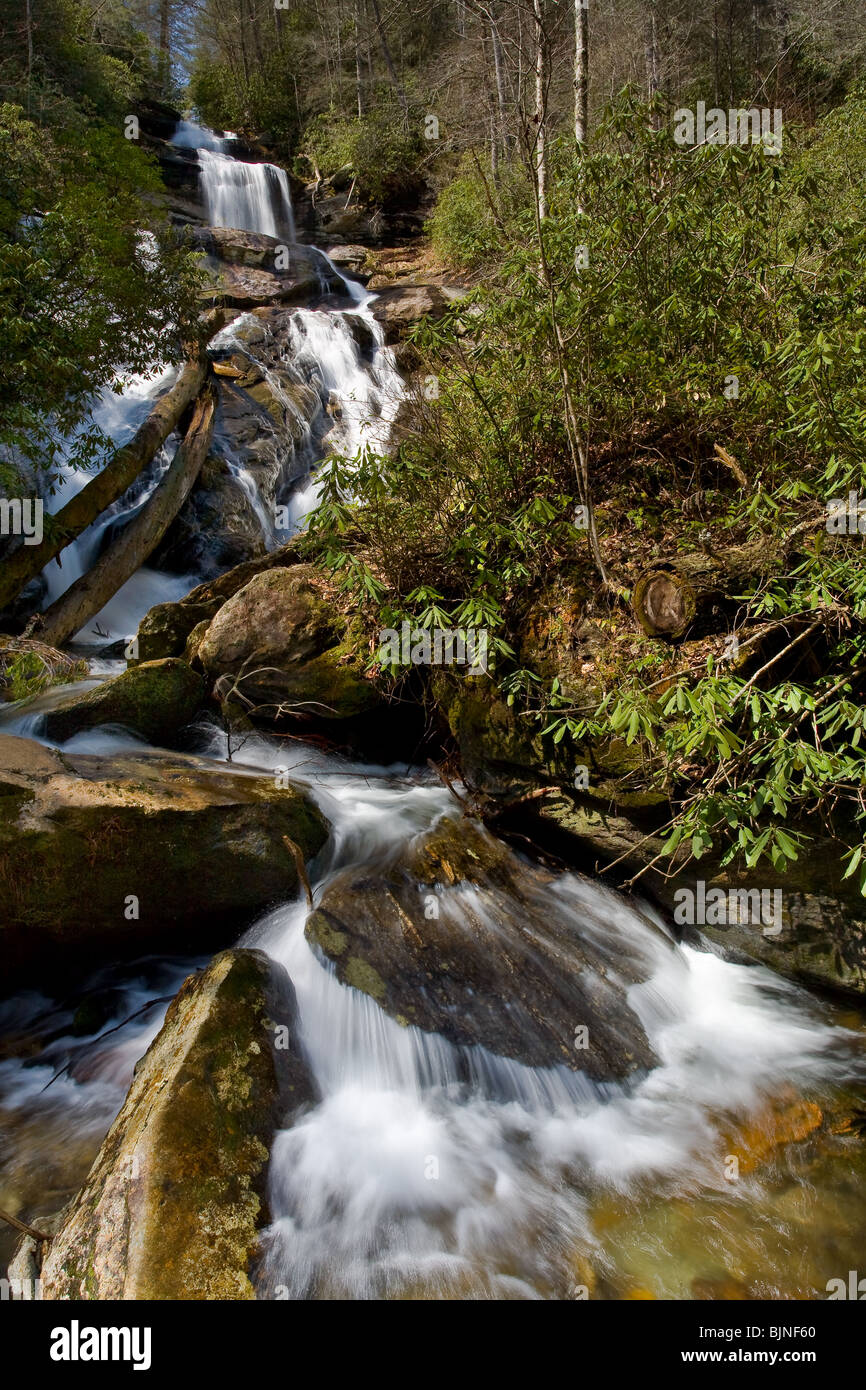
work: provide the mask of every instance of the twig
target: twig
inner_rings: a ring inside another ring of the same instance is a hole
[[[38,1241],[48,1241],[52,1238],[47,1234],[19,1220],[8,1213],[0,1209],[0,1220],[4,1221],[16,1229]]]

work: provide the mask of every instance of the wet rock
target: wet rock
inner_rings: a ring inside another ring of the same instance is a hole
[[[194,718],[205,696],[205,686],[201,676],[175,656],[151,661],[145,661],[83,695],[72,695],[69,700],[48,710],[43,719],[44,733],[50,739],[63,742],[80,732],[102,725],[118,725],[140,735],[149,742],[159,744],[167,741]]]
[[[338,269],[363,282],[369,279],[369,273],[364,273],[368,257],[368,249],[362,245],[342,244],[337,244],[328,248],[328,257]]]
[[[293,992],[287,975],[259,951],[239,950],[219,954],[204,972],[189,977],[170,1006],[162,1030],[136,1069],[134,1082],[85,1183],[43,1259],[41,1274],[44,1299],[254,1299],[250,1275],[258,1232],[268,1218],[264,1202],[264,1176],[273,1134],[286,1115],[314,1099],[314,1087],[294,1040],[296,1017]],[[292,1048],[275,1048],[276,1027],[284,1028]]]
[[[673,947],[649,925],[645,940],[617,922],[617,900],[611,895],[608,914],[600,918],[597,895],[583,892],[577,880],[562,881],[557,889],[550,875],[517,859],[501,842],[467,822],[447,821],[416,843],[406,858],[376,872],[349,871],[330,884],[306,925],[307,938],[333,962],[340,980],[366,993],[399,1022],[441,1034],[456,1044],[478,1045],[531,1066],[564,1065],[598,1080],[621,1079],[656,1062],[640,1021],[627,1002],[627,987],[650,975]]]
[[[275,717],[279,711],[330,721],[340,721],[374,709],[381,699],[375,687],[363,676],[363,664],[352,644],[345,619],[335,606],[332,586],[311,566],[301,565],[257,574],[221,607],[199,648],[198,658],[216,688],[238,680],[245,701],[258,708],[263,717]]]
[[[214,577],[237,564],[262,556],[266,551],[261,522],[248,495],[224,459],[212,453],[204,463],[196,485],[150,561],[157,568],[176,573],[195,572],[205,577]]]
[[[780,1097],[775,1103],[766,1103],[763,1109],[725,1137],[725,1153],[737,1159],[739,1176],[745,1176],[773,1158],[779,1149],[789,1144],[801,1143],[821,1127],[824,1119],[821,1109],[813,1102],[801,1099],[786,1101]]]
[[[860,996],[866,995],[866,904],[853,880],[845,880],[839,844],[828,839],[812,847],[807,858],[789,864],[785,874],[766,866],[748,873],[723,864],[713,851],[685,867],[678,866],[683,853],[672,860],[659,858],[665,836],[658,830],[665,817],[660,807],[608,809],[553,792],[533,802],[522,815],[522,828],[533,840],[589,873],[618,861],[613,882],[626,882],[641,874],[638,887],[672,918],[681,900],[676,895],[684,888],[696,895],[698,882],[703,882],[705,894],[720,888],[727,895],[757,889],[780,894],[780,921],[765,932],[764,923],[738,920],[739,908],[736,904],[726,925],[699,923],[681,928],[691,942],[707,938],[729,958],[740,962],[757,961],[797,981]]]
[[[31,970],[63,972],[71,959],[78,966],[97,958],[119,958],[158,948],[180,951],[224,944],[269,907],[296,894],[299,877],[290,840],[309,861],[327,838],[327,823],[302,789],[277,787],[273,778],[219,770],[195,758],[147,752],[109,756],[52,752],[28,740],[0,734],[0,858],[3,904],[0,938],[4,983]]]
[[[250,309],[275,302],[299,304],[329,292],[340,293],[345,287],[324,255],[314,247],[295,243],[289,245],[277,239],[263,234],[223,228],[190,228],[184,234],[186,242],[204,253],[204,264],[211,274],[214,286],[207,291],[208,302],[218,302],[228,307]]]

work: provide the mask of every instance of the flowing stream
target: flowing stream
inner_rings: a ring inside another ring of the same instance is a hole
[[[861,1015],[816,999],[763,969],[725,962],[716,952],[674,943],[657,914],[578,874],[562,874],[547,888],[549,913],[577,933],[601,933],[612,948],[645,961],[645,979],[628,996],[660,1063],[628,1084],[598,1083],[566,1067],[534,1068],[393,1021],[367,996],[342,984],[304,939],[305,900],[286,902],[241,936],[287,968],[297,992],[300,1034],[321,1100],[275,1138],[269,1174],[270,1224],[256,1281],[261,1298],[564,1298],[824,1297],[827,1281],[862,1265],[866,1160],[848,1119],[866,1083]],[[150,958],[105,969],[66,999],[29,992],[0,1004],[0,1207],[48,1216],[78,1188],[178,985],[202,960]],[[229,765],[225,736],[204,723],[196,735],[201,768],[233,766],[270,774],[287,766],[332,822],[332,835],[310,873],[316,901],[336,875],[353,866],[372,872],[455,808],[450,796],[426,769],[359,766],[299,743],[252,737]],[[346,310],[294,310],[284,361],[297,378],[341,399],[337,444],[348,452],[383,443],[396,405],[395,370],[361,289],[348,287]],[[305,477],[292,494],[292,527],[298,527],[315,498],[313,433],[291,444]],[[69,741],[67,748],[108,754],[142,744],[114,730],[95,730]],[[128,391],[114,437],[130,429],[167,376]],[[99,625],[129,633],[138,601],[149,606],[166,577],[151,572],[125,612]],[[39,716],[10,707],[0,714],[0,732],[40,738]],[[372,360],[364,360],[346,319],[362,314],[375,334]],[[452,912],[484,910],[485,887],[454,894]],[[766,1143],[770,1113],[789,1115],[789,1145]],[[65,582],[88,563],[99,533],[75,545]],[[825,1125],[799,1135],[790,1116],[814,1115],[818,1107]],[[224,151],[197,145],[206,181]],[[747,1156],[736,1179],[730,1173],[731,1150]],[[231,196],[252,186],[246,173]],[[197,127],[178,133],[192,145]],[[15,1242],[0,1234],[0,1254]]]

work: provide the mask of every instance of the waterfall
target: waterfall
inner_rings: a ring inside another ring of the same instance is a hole
[[[200,147],[199,154],[202,194],[209,224],[261,233],[277,238],[285,236],[293,243],[296,239],[290,189],[286,172],[277,166],[267,163],[247,163],[223,152]]]

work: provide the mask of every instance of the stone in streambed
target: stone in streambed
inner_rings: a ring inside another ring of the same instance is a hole
[[[155,568],[181,574],[195,573],[208,577],[215,577],[232,566],[265,555],[266,549],[261,522],[249,497],[225,460],[213,452],[206,459],[194,488],[171,525],[151,561]],[[183,641],[172,651],[159,654],[181,654],[189,629],[183,635]],[[213,615],[214,607],[209,614],[201,609],[199,619]],[[164,610],[172,605],[160,605]]]
[[[159,744],[169,739],[194,718],[205,696],[205,686],[201,676],[180,659],[171,657],[143,663],[100,685],[95,689],[48,710],[44,716],[44,731],[47,738],[62,742],[85,730],[108,724],[119,725],[140,735],[149,742]]]
[[[643,935],[632,924],[618,924],[619,902],[612,894],[606,899],[572,879],[567,885],[517,858],[502,843],[467,822],[446,821],[420,840],[403,859],[377,872],[348,871],[330,883],[306,925],[307,938],[331,960],[341,981],[366,993],[397,1020],[442,1035],[457,1045],[477,1045],[535,1068],[561,1064],[599,1080],[622,1079],[657,1062],[639,1019],[628,1003],[628,987],[651,976],[673,948],[648,922]],[[582,1025],[587,1038],[575,1036]]]
[[[163,1028],[137,1068],[126,1102],[111,1128],[81,1192],[72,1204],[42,1263],[41,1276],[44,1299],[228,1300],[256,1298],[250,1276],[259,1229],[265,1224],[264,1179],[272,1137],[287,1115],[315,1098],[314,1085],[295,1043],[295,997],[287,974],[258,950],[223,951],[204,972],[189,977],[169,1008]],[[289,1048],[275,1048],[275,1026],[288,1029]]]

